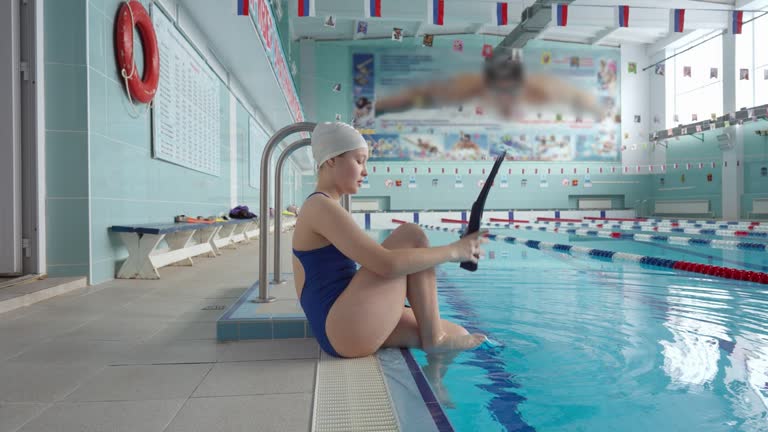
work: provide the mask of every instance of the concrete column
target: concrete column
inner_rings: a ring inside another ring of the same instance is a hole
[[[743,128],[739,126],[732,126],[722,131],[732,137],[733,148],[722,152],[723,161],[721,194],[722,198],[722,214],[724,220],[735,220],[742,217],[741,206],[741,196],[743,192],[743,159]],[[735,46],[736,40],[733,34],[729,30],[723,36],[723,113],[732,113],[736,111],[736,97],[735,93],[736,83]]]

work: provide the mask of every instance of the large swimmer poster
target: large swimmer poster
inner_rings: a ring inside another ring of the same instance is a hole
[[[527,75],[547,75],[561,80],[594,96],[611,114],[601,121],[578,114],[564,106],[520,110],[513,115],[501,115],[494,104],[503,98],[490,102],[484,97],[468,99],[462,103],[433,105],[429,99],[441,94],[421,91],[428,86],[440,88],[441,83],[461,83],[464,77],[471,83],[473,74],[480,74],[483,57],[465,52],[437,49],[379,48],[353,53],[353,126],[371,132],[366,137],[373,150],[371,160],[477,160],[494,157],[506,150],[509,159],[548,161],[619,161],[620,124],[614,118],[620,113],[619,94],[619,51],[611,48],[578,46],[531,40],[521,54]],[[449,92],[456,90],[447,86],[440,91]],[[399,110],[391,108],[406,105],[408,109]]]

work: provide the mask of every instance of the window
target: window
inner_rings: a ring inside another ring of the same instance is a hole
[[[735,85],[736,101],[736,108],[759,106],[768,103],[768,81],[765,74],[768,73],[768,53],[765,49],[761,49],[761,41],[765,41],[768,36],[768,18],[762,13],[745,13],[743,19],[750,22],[743,25],[742,34],[736,36],[736,61],[735,65],[736,81]]]
[[[735,36],[735,44],[736,48],[735,59],[735,83],[736,109],[754,106],[754,83],[757,78],[754,73],[754,60],[753,56],[754,50],[754,21],[743,25],[742,34]],[[743,21],[749,21],[752,17],[752,13],[744,13]],[[743,71],[746,71],[746,77]]]
[[[669,115],[667,121],[668,126],[705,120],[710,118],[711,112],[721,116],[723,110],[722,51],[723,40],[722,35],[702,43],[713,35],[709,35],[675,51],[675,54],[681,53],[668,62],[666,73],[673,75],[667,78],[667,82],[673,89],[667,93],[673,98],[672,104],[668,104],[678,116],[678,121],[675,121],[673,115]],[[685,50],[693,46],[693,49]]]

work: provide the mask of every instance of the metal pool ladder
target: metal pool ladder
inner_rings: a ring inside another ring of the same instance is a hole
[[[280,129],[268,141],[263,152],[261,160],[259,222],[260,229],[259,242],[259,297],[250,301],[257,303],[267,303],[275,301],[275,297],[268,296],[267,265],[268,242],[269,234],[268,223],[269,193],[269,176],[270,162],[275,151],[284,139],[295,133],[308,133],[314,130],[316,123],[312,122],[298,122]],[[270,284],[277,285],[286,282],[280,279],[280,231],[282,215],[282,172],[284,164],[293,152],[310,144],[310,138],[304,138],[295,141],[282,150],[277,161],[275,172],[275,204],[274,209],[275,219],[274,258],[273,279]],[[351,199],[349,195],[343,195],[342,200],[342,206],[349,212]]]

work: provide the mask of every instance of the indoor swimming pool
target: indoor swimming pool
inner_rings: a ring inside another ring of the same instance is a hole
[[[768,312],[768,292],[763,285],[629,263],[618,263],[493,241],[485,246],[487,255],[475,274],[462,270],[454,262],[438,268],[438,289],[442,317],[461,323],[471,331],[483,332],[502,346],[460,353],[454,358],[428,358],[421,350],[412,350],[456,431],[679,431],[768,430]],[[495,233],[542,241],[763,271],[768,264],[768,253],[711,249],[610,239],[586,239],[563,234],[529,231],[491,230]],[[457,234],[427,230],[432,245],[449,244]]]

